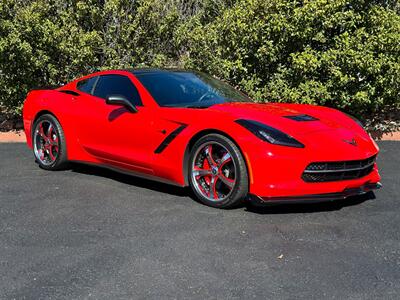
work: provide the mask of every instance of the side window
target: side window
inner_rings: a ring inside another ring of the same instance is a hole
[[[96,77],[93,77],[79,81],[77,84],[77,89],[81,91],[86,93],[91,94],[92,92],[93,87],[97,80],[98,76],[94,76]]]
[[[121,75],[101,75],[96,85],[93,95],[102,98],[106,99],[110,95],[121,95],[127,98],[133,104],[136,106],[142,106],[141,100],[138,92],[135,86],[127,76]]]

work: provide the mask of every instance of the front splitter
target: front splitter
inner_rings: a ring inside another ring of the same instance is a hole
[[[315,203],[326,202],[345,199],[351,196],[361,195],[373,190],[380,189],[383,185],[379,182],[375,183],[368,183],[362,186],[355,188],[350,188],[346,189],[342,192],[331,193],[321,194],[315,194],[295,196],[283,197],[261,197],[253,195],[249,195],[249,200],[253,203],[257,205],[272,205],[281,204],[304,203]]]

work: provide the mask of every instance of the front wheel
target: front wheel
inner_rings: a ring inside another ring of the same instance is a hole
[[[236,207],[242,204],[248,192],[248,177],[246,165],[242,155],[237,146],[227,137],[217,134],[210,134],[203,137],[195,143],[192,149],[189,162],[189,180],[191,188],[199,200],[203,203],[212,207],[225,208],[229,208]]]
[[[66,144],[64,134],[61,126],[57,119],[52,115],[46,114],[39,117],[34,123],[32,136],[33,142],[33,150],[36,162],[38,163],[41,168],[48,170],[56,170],[65,168],[67,163]]]

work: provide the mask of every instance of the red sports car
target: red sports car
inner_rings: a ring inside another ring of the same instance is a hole
[[[380,177],[375,160],[379,149],[357,120],[339,111],[325,107],[309,105],[275,103],[259,104],[252,102],[248,97],[227,84],[203,73],[180,70],[138,69],[99,71],[52,90],[33,90],[28,95],[23,108],[24,125],[28,145],[32,148],[36,161],[43,169],[52,170],[64,168],[69,161],[92,163],[129,172],[136,175],[182,186],[190,186],[195,194],[202,203],[215,207],[226,208],[239,205],[246,199],[255,199],[262,203],[284,203],[302,201],[310,202],[345,198],[350,195],[360,194],[380,187]]]

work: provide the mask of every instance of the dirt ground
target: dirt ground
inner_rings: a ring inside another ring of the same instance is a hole
[[[4,142],[7,143],[7,142],[11,143],[22,142],[20,143],[26,142],[26,139],[24,131],[20,130],[22,131],[14,131],[4,132],[0,132],[0,142]]]

